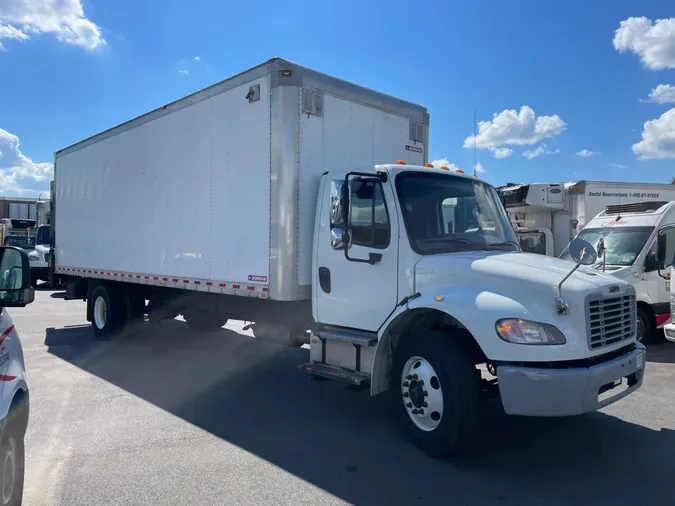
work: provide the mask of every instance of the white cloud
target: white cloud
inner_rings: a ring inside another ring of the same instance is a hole
[[[648,121],[644,124],[642,135],[642,140],[632,146],[633,152],[641,159],[652,159],[675,158],[675,107],[662,114],[659,118]]]
[[[582,149],[576,153],[577,156],[584,157],[591,157],[599,154],[599,152],[594,152],[590,150],[586,149]]]
[[[623,169],[627,168],[627,166],[619,163],[614,162],[610,162],[606,164],[613,168]]]
[[[479,121],[479,129],[475,142],[477,148],[493,150],[505,145],[525,145],[534,144],[544,139],[558,135],[565,130],[567,124],[557,115],[536,117],[534,110],[527,106],[522,106],[519,112],[512,110],[506,110],[494,114],[492,121]],[[474,137],[470,135],[464,142],[464,148],[471,148],[474,144]]]
[[[444,166],[449,168],[449,169],[454,171],[459,169],[462,170],[457,166],[449,161],[446,157],[442,159],[436,159],[431,162],[430,162],[434,167],[439,168]]]
[[[652,90],[649,95],[648,100],[649,101],[661,104],[670,103],[675,103],[675,86],[671,85],[661,84]]]
[[[54,34],[59,41],[78,46],[91,51],[106,44],[99,27],[85,16],[81,0],[0,0],[0,39],[9,39],[26,40],[35,35],[46,34]]]
[[[514,151],[510,148],[497,148],[492,151],[493,156],[498,159],[506,158],[512,155]]]
[[[478,173],[484,173],[485,171],[484,167],[483,166],[480,162],[477,162],[474,167],[475,172]]]
[[[639,56],[644,66],[652,70],[660,70],[670,68],[675,68],[675,18],[659,19],[652,23],[652,20],[646,17],[630,17],[620,23],[620,27],[615,32],[613,43],[616,50],[622,53],[628,51],[632,52]]]
[[[201,57],[199,56],[195,56],[194,59],[196,61],[200,61],[201,59]]]
[[[527,150],[522,153],[522,156],[530,160],[538,157],[544,155],[550,155],[557,154],[561,151],[558,149],[552,150],[548,150],[547,146],[546,144],[542,144],[531,150]]]
[[[53,178],[53,164],[46,162],[36,163],[22,153],[19,148],[19,137],[0,128],[0,193],[9,194],[43,193],[47,190],[31,189],[37,187],[49,187],[47,182]]]
[[[189,75],[189,70],[185,69],[179,69],[178,72],[179,73],[182,75],[187,76]]]

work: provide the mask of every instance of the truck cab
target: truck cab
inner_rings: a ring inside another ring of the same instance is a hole
[[[373,394],[389,389],[400,398],[401,415],[416,443],[430,453],[443,451],[460,442],[440,438],[439,433],[457,429],[455,424],[472,421],[472,406],[457,406],[451,384],[473,396],[481,380],[473,365],[484,362],[495,378],[506,413],[536,416],[564,416],[594,410],[629,394],[641,385],[644,363],[644,347],[635,344],[635,291],[630,284],[579,264],[587,252],[588,263],[596,260],[589,244],[575,267],[560,259],[522,252],[515,233],[494,188],[475,177],[429,167],[418,167],[401,164],[376,166],[369,171],[324,174],[321,179],[315,224],[312,305],[316,329],[311,333],[309,373],[332,378],[347,375],[357,384],[368,379]],[[448,409],[458,409],[452,422],[443,422]],[[622,383],[623,391],[606,393]]]
[[[601,253],[593,268],[610,274],[635,286],[637,302],[637,332],[639,340],[653,338],[659,335],[654,330],[662,328],[670,316],[670,266],[675,249],[675,202],[649,201],[628,204],[610,205],[587,224],[577,237],[589,242],[598,248]],[[569,249],[560,254],[562,259],[571,260]]]

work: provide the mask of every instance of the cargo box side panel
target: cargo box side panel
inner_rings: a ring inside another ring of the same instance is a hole
[[[200,101],[57,157],[56,162],[56,204],[58,211],[56,230],[57,266],[107,270],[183,278],[248,282],[248,275],[267,276],[269,260],[269,87],[265,77]],[[251,103],[245,98],[252,84],[261,86],[260,100]]]
[[[315,211],[320,177],[324,171],[334,171],[345,173],[350,170],[381,164],[392,163],[399,159],[418,165],[424,164],[424,144],[409,139],[410,131],[410,121],[407,117],[325,93],[323,115],[302,114],[300,122],[299,199],[299,234],[298,283],[301,287],[311,285],[312,246]]]

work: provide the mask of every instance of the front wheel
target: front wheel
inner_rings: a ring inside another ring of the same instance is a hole
[[[642,309],[638,308],[637,312],[636,325],[636,336],[638,341],[641,342],[646,343],[650,342],[654,332],[654,326],[652,322],[652,318]]]
[[[14,423],[8,422],[2,430],[2,437],[0,441],[0,504],[10,506],[17,506],[21,505],[22,501],[24,478],[24,470],[25,456],[23,436],[16,428]]]
[[[407,437],[418,447],[431,456],[440,457],[460,454],[469,444],[476,431],[480,396],[480,374],[460,340],[468,337],[440,331],[427,330],[415,332],[403,337],[395,355],[391,378],[391,388],[395,411]]]

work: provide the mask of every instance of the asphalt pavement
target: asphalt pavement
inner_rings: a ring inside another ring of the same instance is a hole
[[[460,460],[433,460],[404,441],[391,419],[387,397],[370,398],[366,391],[354,391],[333,382],[313,382],[295,367],[308,360],[306,350],[285,348],[254,340],[238,321],[213,334],[197,334],[179,320],[144,326],[136,337],[96,342],[85,319],[84,302],[63,300],[63,292],[39,290],[32,306],[10,310],[23,342],[31,400],[30,420],[26,438],[25,505],[272,505],[538,505],[601,504],[624,505],[675,505],[675,488],[670,474],[675,453],[675,343],[649,347],[646,379],[640,391],[598,413],[567,419],[538,419],[510,417],[492,408],[480,427],[484,436],[472,454]]]

